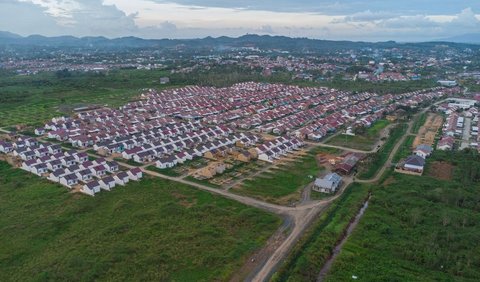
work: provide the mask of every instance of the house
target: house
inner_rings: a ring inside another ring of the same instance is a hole
[[[56,170],[51,173],[50,174],[47,178],[48,179],[51,181],[56,182],[60,182],[60,178],[66,174],[66,171],[62,168]]]
[[[121,185],[126,185],[129,181],[130,178],[129,177],[127,173],[122,171],[122,172],[119,173],[113,176],[116,182],[116,184]]]
[[[141,179],[143,177],[143,173],[141,169],[139,168],[134,168],[129,170],[128,169],[127,173],[131,181],[132,180],[137,181]]]
[[[64,158],[61,160],[63,166],[68,167],[72,166],[72,165],[76,164],[76,161],[74,157],[73,156],[69,156]]]
[[[166,156],[161,158],[156,161],[156,167],[161,169],[170,168],[174,167],[177,163],[177,159],[175,157],[171,156]]]
[[[32,160],[24,161],[22,164],[21,168],[29,172],[31,172],[33,166],[37,164],[38,164],[38,160],[36,159],[30,159]]]
[[[39,136],[43,135],[44,133],[45,135],[45,128],[36,128],[34,131],[35,134]]]
[[[89,195],[94,196],[96,192],[97,193],[100,192],[101,187],[99,182],[97,181],[92,181],[83,185],[81,189],[82,192]]]
[[[119,170],[119,166],[117,162],[112,161],[108,161],[104,164],[103,164],[105,168],[106,168],[108,172],[113,173]]]
[[[312,190],[319,192],[328,193],[334,193],[341,184],[342,180],[341,176],[335,173],[329,173],[323,178],[317,178],[314,183]]]
[[[88,154],[84,152],[80,152],[78,153],[73,155],[75,159],[78,163],[82,163],[88,161]]]
[[[453,137],[449,136],[444,136],[438,141],[437,145],[437,149],[440,150],[452,150],[455,142],[455,140]]]
[[[36,156],[34,152],[35,151],[24,151],[19,154],[19,155],[22,160],[26,161],[34,159]]]
[[[258,154],[258,159],[264,161],[272,163],[274,161],[275,157],[275,153],[273,151],[269,150]]]
[[[75,173],[70,173],[72,174],[67,174],[60,177],[60,184],[69,188],[72,188],[73,186],[78,184],[78,178]]]
[[[47,147],[49,154],[53,155],[58,153],[62,152],[62,150],[61,146],[57,144],[52,144],[54,145],[51,145]]]
[[[116,186],[116,182],[113,176],[107,176],[99,180],[100,187],[105,190],[109,191]]]
[[[78,171],[75,173],[78,179],[83,182],[86,182],[91,180],[93,175],[91,171],[88,169],[85,169]]]
[[[106,174],[107,170],[103,165],[96,165],[98,166],[91,167],[90,170],[95,177],[100,178],[104,176]]]
[[[411,155],[404,161],[402,169],[403,168],[405,170],[413,172],[422,173],[423,173],[424,168],[425,164],[425,159],[419,156],[415,155]]]
[[[39,176],[41,176],[43,174],[48,173],[48,168],[46,164],[44,163],[40,163],[32,166],[30,172],[31,172]]]
[[[433,149],[431,146],[423,144],[417,146],[413,153],[416,155],[421,157],[425,159],[426,158],[431,155],[432,151],[433,153]]]
[[[62,166],[62,164],[61,160],[53,160],[47,163],[47,167],[50,171],[54,171],[61,168]]]
[[[361,157],[359,154],[351,153],[346,155],[340,163],[336,164],[335,169],[336,171],[345,175],[350,174],[353,170],[357,164]]]
[[[175,157],[177,161],[177,163],[180,163],[181,164],[190,159],[191,161],[192,157],[193,156],[189,156],[184,152],[180,152],[176,154]]]
[[[13,144],[9,143],[10,142],[0,141],[0,152],[5,153],[9,153],[13,151]]]

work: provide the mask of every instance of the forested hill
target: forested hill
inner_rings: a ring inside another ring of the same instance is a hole
[[[0,32],[0,46],[34,46],[67,47],[104,48],[176,48],[180,47],[185,48],[205,48],[221,50],[224,49],[250,47],[264,49],[278,49],[288,51],[320,51],[344,49],[370,48],[415,47],[423,48],[426,47],[432,47],[440,44],[461,47],[468,47],[468,44],[440,42],[412,43],[398,43],[393,41],[379,42],[361,42],[324,40],[304,38],[293,38],[282,36],[256,35],[252,34],[235,38],[222,36],[217,38],[209,37],[198,39],[144,39],[136,37],[126,37],[110,39],[105,37],[77,37],[69,36],[47,37],[39,35],[33,35],[24,37],[8,32]]]

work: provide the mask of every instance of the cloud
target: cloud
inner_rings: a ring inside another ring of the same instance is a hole
[[[372,0],[346,0],[342,1],[328,0],[259,0],[234,1],[230,0],[0,0],[0,29],[6,30],[24,35],[35,34],[54,35],[97,36],[116,37],[133,35],[148,38],[194,38],[210,36],[238,36],[248,33],[270,34],[328,39],[377,40],[396,40],[403,41],[435,39],[480,31],[479,16],[474,13],[480,10],[480,1],[463,0],[449,1],[440,5],[438,0],[406,0],[400,1]]]

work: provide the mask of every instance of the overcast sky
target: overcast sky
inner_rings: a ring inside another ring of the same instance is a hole
[[[329,39],[340,39],[378,41],[386,40],[409,41],[420,41],[480,32],[480,0],[337,0],[246,0],[242,1],[222,0],[0,0],[0,30],[13,32],[23,35],[40,34],[50,36],[62,35],[119,37],[124,36],[137,36],[147,38],[196,38],[210,36],[238,36],[250,33]]]

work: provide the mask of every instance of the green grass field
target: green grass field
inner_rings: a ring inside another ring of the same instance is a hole
[[[240,267],[253,251],[261,247],[282,221],[274,215],[183,185],[158,179],[147,178],[139,182],[134,182],[125,187],[117,187],[111,192],[102,192],[94,197],[68,193],[66,189],[18,169],[14,169],[0,161],[0,255],[0,281],[7,281],[168,281],[226,281]]]
[[[426,176],[419,177],[392,173],[380,187],[374,189],[372,198],[364,216],[336,260],[326,281],[349,281],[352,275],[358,276],[357,281],[480,281],[480,204],[479,181],[480,163],[477,152],[434,152],[433,160],[448,161],[455,166],[454,179],[450,181],[437,179]]]
[[[31,125],[38,125],[55,116],[70,112],[75,107],[85,105],[98,105],[121,106],[140,94],[142,88],[161,88],[174,86],[160,85],[158,79],[162,76],[167,75],[165,71],[154,70],[150,71],[138,70],[114,70],[106,74],[84,73],[73,72],[71,77],[59,78],[52,71],[29,76],[7,75],[0,76],[0,127],[11,126],[18,124]]]
[[[416,118],[415,122],[412,127],[412,131],[411,132],[415,134],[418,133],[419,129],[425,124],[427,117],[427,113],[422,113]]]
[[[415,136],[411,136],[411,134],[409,137],[408,135],[403,143],[399,148],[397,152],[392,160],[393,163],[396,163],[402,159],[407,157],[412,154],[413,150],[412,151],[412,146],[415,139]]]
[[[283,281],[315,281],[323,265],[327,260],[335,246],[337,241],[341,239],[343,234],[349,223],[355,216],[362,206],[368,196],[369,186],[360,184],[353,184],[346,190],[342,196],[335,200],[329,208],[323,213],[319,217],[300,240],[284,263],[274,275],[272,280],[276,282]]]
[[[300,157],[294,161],[281,165],[277,169],[257,175],[253,180],[248,180],[244,181],[243,185],[237,188],[232,189],[231,191],[238,194],[257,198],[274,203],[283,204],[287,204],[293,201],[297,201],[300,197],[301,193],[301,189],[314,180],[315,178],[324,168],[318,165],[314,155],[323,151],[323,148],[316,148],[309,151],[307,155]]]
[[[346,147],[355,149],[368,151],[374,149],[373,147],[378,140],[381,131],[390,124],[388,120],[379,120],[373,124],[370,128],[366,129],[365,133],[361,135],[358,134],[354,136],[340,134],[328,140],[327,144]]]

